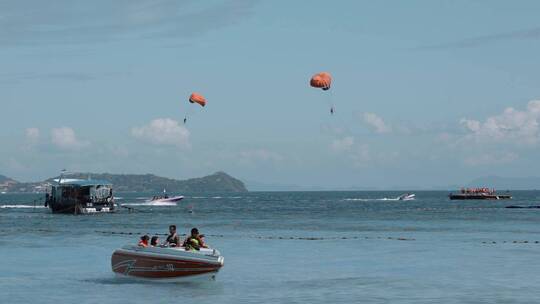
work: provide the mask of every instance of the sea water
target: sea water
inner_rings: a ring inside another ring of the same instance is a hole
[[[0,303],[339,303],[540,303],[540,209],[506,209],[507,205],[540,205],[540,192],[513,192],[514,199],[510,201],[449,201],[446,192],[417,192],[416,201],[397,201],[398,192],[260,192],[236,194],[185,194],[185,199],[176,205],[155,206],[144,202],[151,194],[140,193],[118,194],[117,202],[122,206],[117,213],[80,216],[55,214],[42,207],[43,194],[0,194]],[[176,224],[180,233],[197,226],[211,246],[220,250],[226,262],[214,281],[175,283],[142,282],[117,278],[111,270],[110,257],[115,249],[129,243],[136,243],[141,234],[167,233],[168,224]]]

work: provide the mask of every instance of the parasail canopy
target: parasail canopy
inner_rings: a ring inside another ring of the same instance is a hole
[[[189,102],[192,103],[196,103],[204,107],[206,104],[206,100],[204,96],[198,93],[193,93],[190,95]]]
[[[315,74],[310,80],[310,85],[315,88],[319,88],[323,90],[329,90],[331,86],[332,78],[330,74],[326,72],[322,72]]]

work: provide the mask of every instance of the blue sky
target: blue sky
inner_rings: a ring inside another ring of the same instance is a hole
[[[540,115],[539,77],[540,23],[537,17],[540,3],[535,1],[275,1],[33,1],[0,3],[0,173],[22,180],[38,180],[55,174],[61,170],[124,173],[150,173],[182,179],[223,170],[244,180],[270,184],[339,187],[429,187],[464,183],[483,175],[533,176],[539,173]],[[310,88],[308,82],[313,73],[328,70],[335,78],[330,93]],[[186,103],[192,91],[204,93],[209,103],[203,110]],[[333,103],[337,113],[331,117],[328,106]],[[187,113],[188,121],[184,127],[182,120]]]

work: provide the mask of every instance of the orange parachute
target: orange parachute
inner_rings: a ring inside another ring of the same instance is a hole
[[[315,88],[320,88],[323,90],[329,90],[331,86],[332,78],[330,74],[326,72],[322,72],[317,74],[316,74],[312,77],[310,81],[310,85]]]
[[[196,93],[192,93],[190,96],[189,101],[191,103],[196,103],[204,107],[206,105],[206,101],[205,97],[200,94]]]

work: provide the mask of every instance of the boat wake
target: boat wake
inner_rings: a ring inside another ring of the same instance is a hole
[[[221,196],[214,196],[210,197],[202,196],[191,196],[186,198],[195,199],[229,199],[239,199],[244,198],[241,196],[230,196],[225,197]]]
[[[157,202],[149,201],[151,202],[132,203],[124,203],[120,205],[122,206],[177,206],[177,203],[175,202]]]
[[[0,209],[11,209],[11,208],[15,209],[20,208],[20,209],[35,208],[46,208],[45,206],[41,205],[35,205],[37,206],[31,205],[0,205]]]
[[[397,201],[400,199],[398,198],[390,198],[384,197],[386,198],[346,198],[341,201],[363,201],[367,202],[372,201]]]

